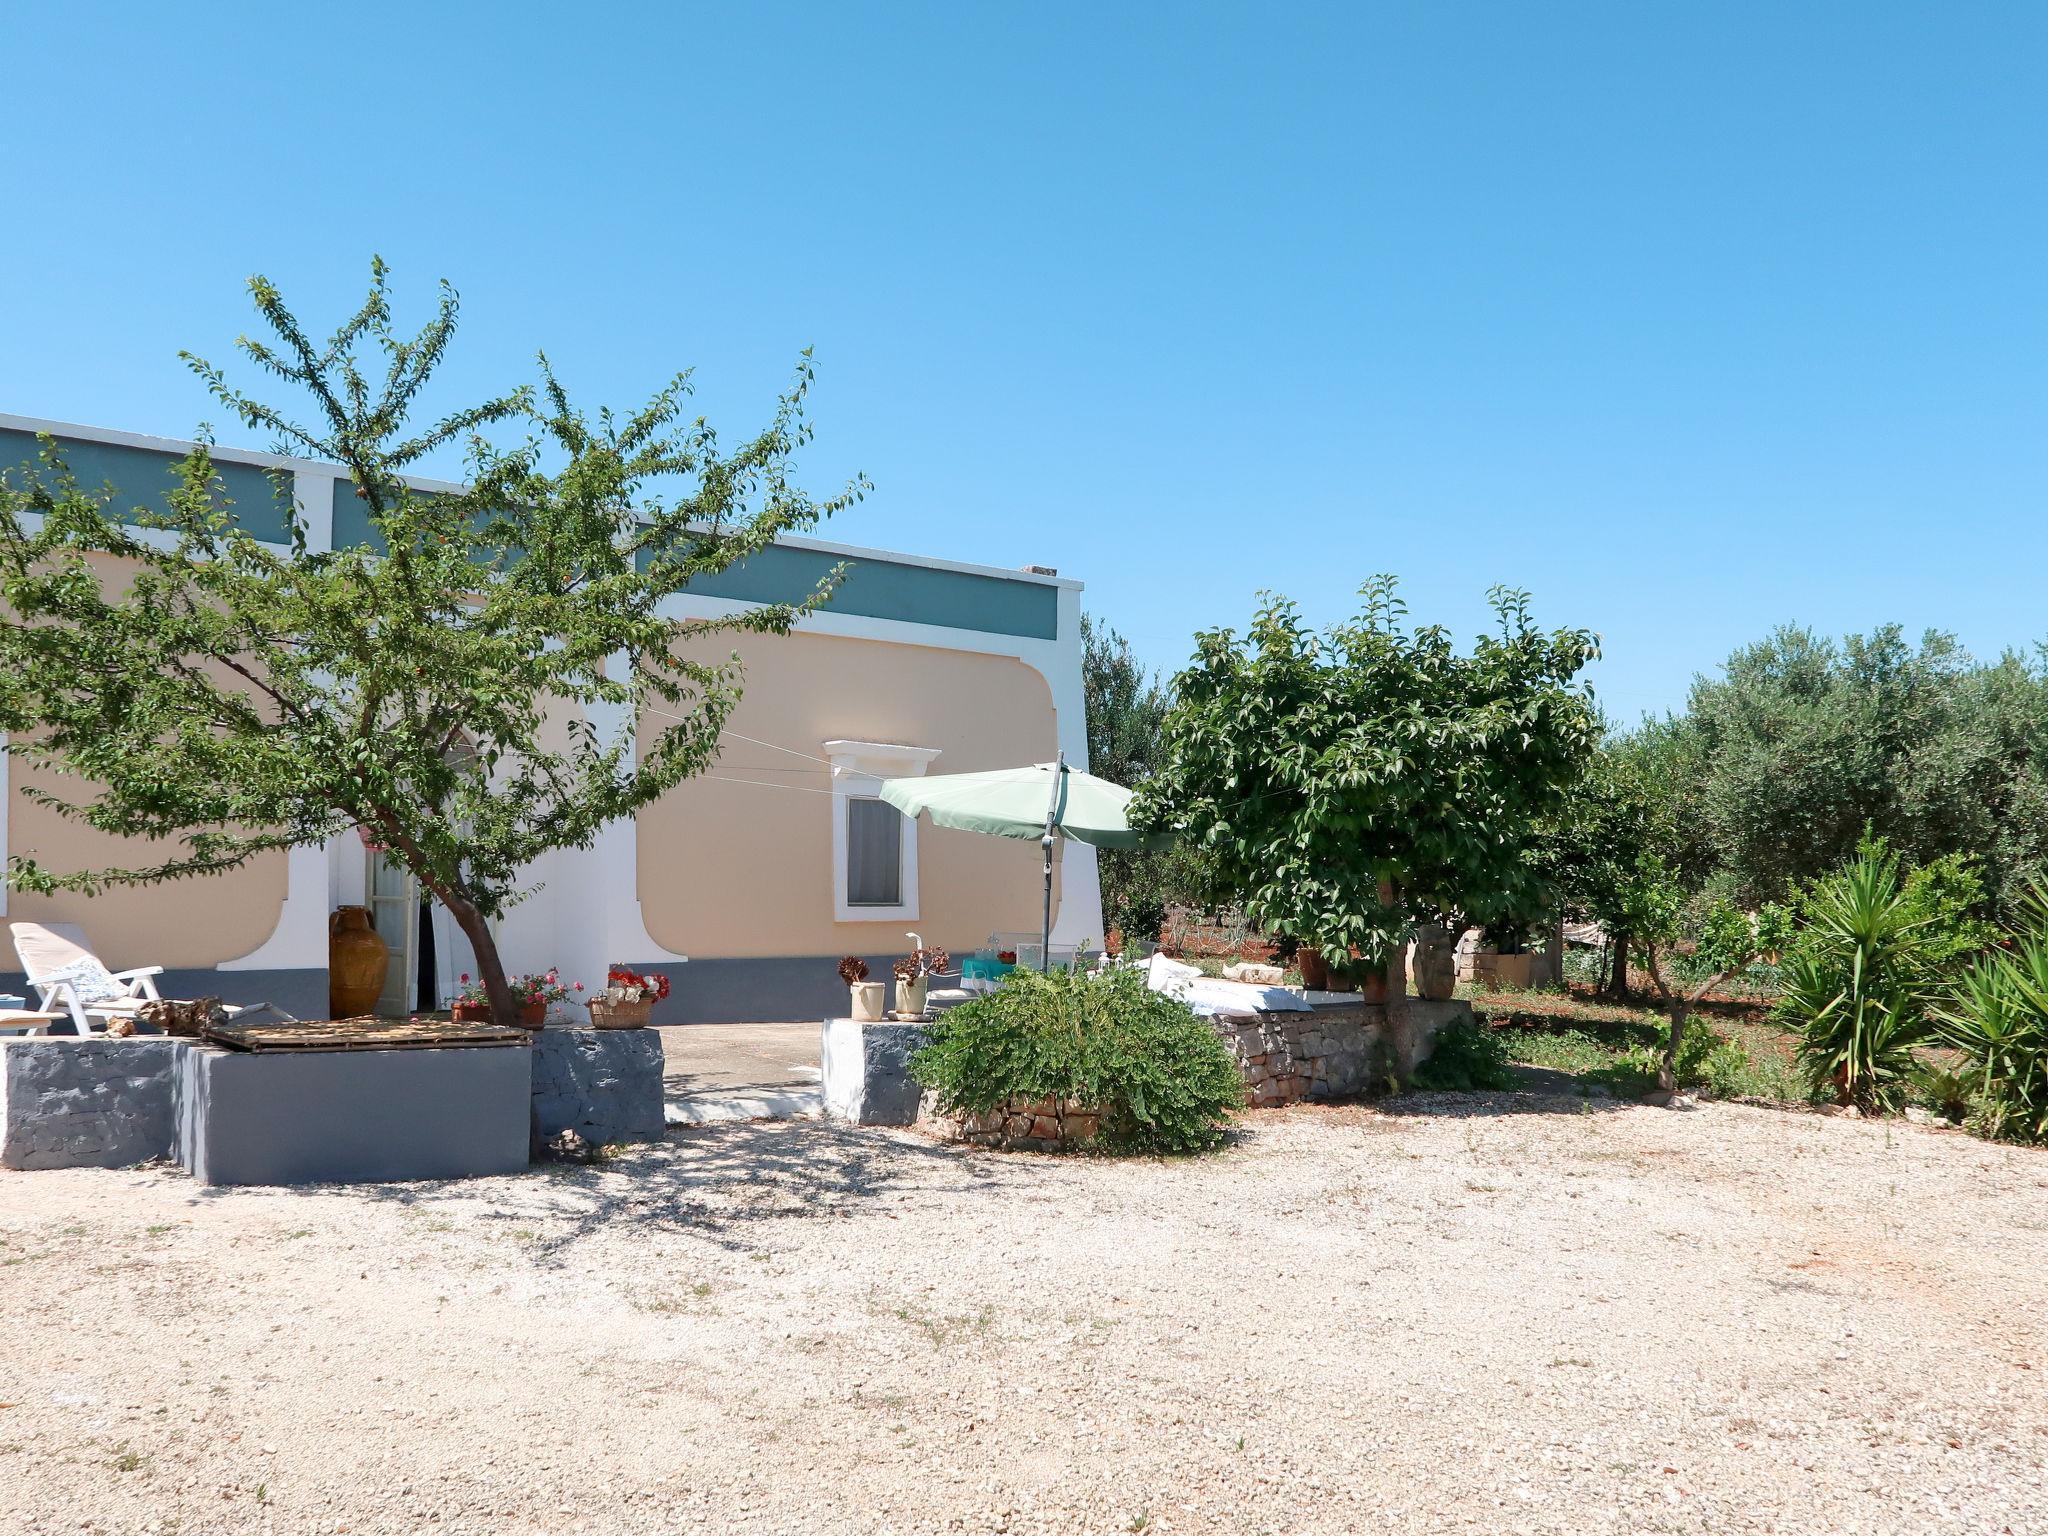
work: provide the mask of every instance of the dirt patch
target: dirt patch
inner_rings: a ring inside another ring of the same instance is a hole
[[[595,1165],[464,1184],[211,1192],[168,1170],[0,1177],[0,1273],[24,1306],[0,1340],[0,1529],[28,1531],[978,1531],[1111,1532],[2047,1530],[2048,1157],[1901,1126],[1715,1104],[1674,1112],[1556,1096],[1435,1095],[1254,1113],[1220,1156],[1170,1163],[991,1153],[816,1123],[713,1126]]]

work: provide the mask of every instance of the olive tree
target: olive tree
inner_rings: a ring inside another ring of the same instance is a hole
[[[82,798],[28,790],[62,813],[108,834],[169,841],[171,852],[126,869],[60,870],[17,856],[6,878],[24,890],[95,889],[234,870],[258,855],[362,829],[444,905],[472,944],[495,1019],[518,1013],[490,923],[529,891],[530,866],[549,849],[589,846],[605,824],[630,815],[709,763],[741,686],[738,659],[694,660],[677,649],[686,632],[784,632],[830,589],[711,622],[675,619],[668,598],[861,496],[865,481],[818,502],[791,483],[791,456],[807,439],[808,352],[765,428],[727,450],[703,418],[686,419],[687,374],[628,416],[581,413],[541,358],[539,383],[415,423],[415,406],[456,330],[457,298],[443,283],[436,315],[415,335],[393,329],[385,267],[377,261],[368,300],[324,344],[310,338],[269,281],[251,280],[254,303],[276,340],[237,343],[253,365],[306,397],[308,419],[242,392],[215,366],[187,357],[219,401],[283,453],[342,465],[368,513],[370,546],[310,548],[303,508],[293,511],[289,549],[260,541],[236,522],[203,444],[182,464],[168,513],[119,514],[111,492],[80,485],[47,440],[40,461],[0,479],[0,728],[14,733],[8,751],[87,785]],[[470,472],[463,490],[420,492],[405,472],[440,449],[462,450]],[[496,447],[484,431],[504,423],[518,440]],[[636,750],[643,711],[662,723]]]
[[[1319,633],[1304,626],[1293,603],[1268,594],[1245,636],[1221,629],[1200,634],[1192,664],[1178,675],[1154,771],[1140,786],[1134,813],[1147,827],[1176,827],[1199,846],[1254,920],[1337,957],[1357,951],[1387,965],[1393,1005],[1405,1007],[1405,949],[1419,915],[1487,922],[1545,911],[1552,893],[1532,849],[1539,821],[1559,808],[1599,739],[1599,719],[1579,674],[1596,652],[1596,638],[1584,629],[1538,630],[1523,593],[1496,588],[1490,595],[1499,628],[1461,653],[1441,626],[1410,627],[1392,577],[1367,583],[1359,617]]]

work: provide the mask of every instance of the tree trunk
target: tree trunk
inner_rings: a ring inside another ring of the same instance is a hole
[[[511,991],[505,969],[487,919],[473,904],[451,893],[442,893],[441,900],[469,941],[475,957],[480,981],[484,985],[493,1024],[520,1025],[521,1006]]]
[[[1689,1013],[1689,1001],[1681,995],[1668,999],[1669,1033],[1665,1051],[1659,1069],[1659,1089],[1666,1094],[1675,1093],[1677,1089],[1676,1074],[1676,1059],[1681,1047]]]
[[[1657,945],[1647,942],[1644,946],[1644,963],[1655,994],[1660,997],[1669,998],[1671,994],[1663,979],[1657,953]]]
[[[1625,930],[1611,935],[1612,959],[1611,974],[1603,991],[1606,996],[1618,999],[1626,999],[1628,990],[1628,970],[1629,936]]]
[[[1414,1068],[1413,1018],[1408,992],[1408,941],[1402,938],[1392,945],[1385,961],[1386,987],[1386,1030],[1392,1058],[1391,1070],[1404,1087]],[[1377,890],[1383,907],[1396,907],[1400,894],[1391,882],[1381,881]]]

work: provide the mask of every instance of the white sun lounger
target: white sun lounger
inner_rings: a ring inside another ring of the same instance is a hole
[[[81,1037],[91,1032],[92,1020],[99,1019],[102,1030],[109,1019],[135,1015],[149,1003],[162,1000],[154,979],[163,973],[163,966],[136,967],[117,972],[109,970],[92,951],[82,929],[74,924],[23,922],[9,924],[15,950],[29,983],[39,993],[39,1013],[67,1013]],[[269,1003],[222,1006],[230,1018],[247,1013],[282,1012]]]

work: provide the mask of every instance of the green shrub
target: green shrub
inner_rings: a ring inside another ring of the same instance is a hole
[[[1947,1120],[1958,1124],[1969,1117],[1978,1102],[1978,1084],[1975,1074],[1966,1067],[1961,1071],[1938,1065],[1924,1065],[1916,1075],[1914,1082],[1916,1096],[1925,1107]]]
[[[1507,1042],[1496,1032],[1462,1020],[1437,1032],[1429,1057],[1415,1070],[1410,1086],[1424,1091],[1487,1091],[1513,1089],[1519,1082],[1511,1066]]]
[[[2020,927],[2009,947],[1991,951],[1965,974],[1938,1015],[1943,1040],[1964,1054],[1975,1102],[1970,1106],[1972,1127],[1993,1138],[2048,1141],[2048,897],[2037,891],[2023,905]]]
[[[1799,927],[1784,958],[1779,1015],[1799,1036],[1797,1056],[1813,1090],[1870,1110],[1895,1107],[1917,1065],[1916,1050],[1934,1036],[1928,1009],[1960,941],[1944,902],[1902,877],[1897,856],[1868,844],[1843,870],[1816,881],[1798,903]]]
[[[995,992],[945,1012],[929,1027],[927,1044],[910,1063],[914,1078],[936,1094],[942,1111],[954,1114],[983,1114],[1009,1102],[1051,1100],[1101,1113],[1100,1143],[1108,1150],[1168,1154],[1200,1152],[1216,1147],[1243,1098],[1243,1081],[1235,1061],[1216,1033],[1184,1004],[1147,989],[1141,971],[1115,968],[1107,973],[1014,971]]]

